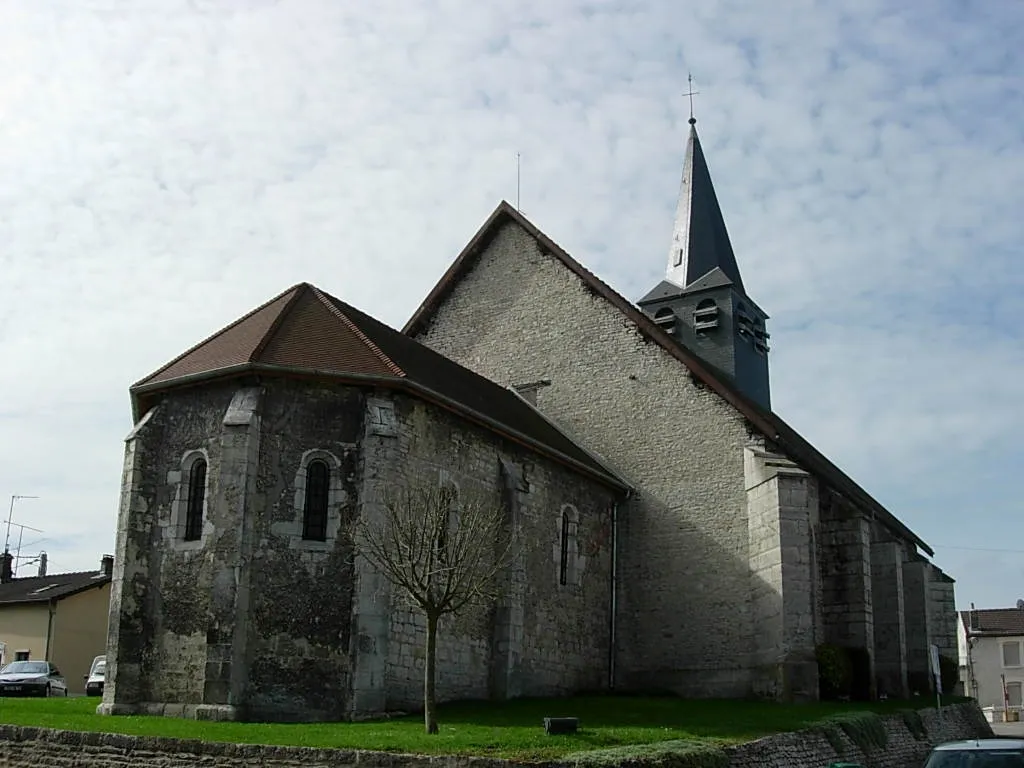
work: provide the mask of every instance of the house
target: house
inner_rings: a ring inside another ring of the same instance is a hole
[[[309,283],[295,285],[190,349],[130,388],[135,428],[127,435],[109,626],[107,680],[101,714],[154,713],[202,718],[279,720],[356,718],[417,706],[421,697],[423,625],[351,544],[352,522],[379,514],[383,489],[424,482],[489,494],[523,530],[520,557],[505,574],[502,600],[470,626],[449,624],[440,633],[437,690],[440,700],[558,695],[597,690],[669,690],[691,697],[759,697],[787,701],[814,700],[823,695],[902,696],[930,690],[929,646],[956,659],[954,581],[932,562],[929,544],[771,410],[767,316],[743,282],[692,121],[665,278],[635,304],[596,277],[511,206],[501,202],[400,332]]]
[[[961,676],[965,694],[976,699],[990,720],[1001,720],[1006,709],[1019,714],[1024,705],[1024,601],[1019,601],[1016,608],[974,609],[959,612],[958,640]]]
[[[4,664],[20,659],[48,660],[54,664],[67,679],[69,693],[84,693],[85,677],[95,656],[105,653],[113,564],[112,556],[104,556],[97,571],[46,574],[43,566],[38,576],[15,578],[11,575],[11,557],[9,553],[4,555],[2,576],[0,583],[0,655]]]

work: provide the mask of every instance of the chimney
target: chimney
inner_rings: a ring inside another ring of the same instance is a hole
[[[101,570],[107,577],[112,577],[114,557],[111,555],[104,555],[101,560]]]
[[[39,556],[38,577],[45,577],[47,574],[47,555],[45,552],[41,552]]]
[[[5,550],[2,556],[2,565],[0,565],[0,583],[7,583],[13,580],[13,556],[9,551]]]

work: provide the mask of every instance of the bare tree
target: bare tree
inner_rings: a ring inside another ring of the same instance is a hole
[[[446,615],[457,615],[470,607],[492,603],[499,593],[499,574],[510,562],[516,532],[508,524],[500,501],[480,496],[461,497],[452,485],[436,487],[422,485],[392,490],[385,494],[380,515],[358,521],[356,529],[356,548],[390,583],[404,591],[405,595],[424,615],[426,622],[424,693],[424,720],[426,733],[437,733],[435,678],[436,674],[436,639],[439,620]]]

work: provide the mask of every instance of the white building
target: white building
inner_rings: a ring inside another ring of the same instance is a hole
[[[976,699],[990,720],[1002,721],[1005,709],[1015,713],[1017,720],[1024,705],[1024,600],[1020,600],[1015,608],[971,610],[959,612],[958,639],[961,675],[965,694]]]

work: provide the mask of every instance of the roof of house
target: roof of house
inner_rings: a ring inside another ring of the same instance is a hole
[[[506,201],[502,201],[423,301],[403,328],[403,333],[412,336],[428,324],[435,311],[504,225],[514,222],[532,236],[542,251],[554,256],[582,281],[589,290],[612,305],[631,321],[645,338],[657,344],[687,367],[694,377],[733,406],[760,432],[775,443],[806,469],[824,478],[835,491],[868,511],[892,530],[896,531],[930,555],[935,553],[925,542],[772,411],[766,410],[745,396],[730,380],[661,328],[635,305],[585,268]]]
[[[153,393],[217,376],[235,375],[246,372],[289,373],[403,387],[448,406],[502,434],[622,488],[627,485],[591,453],[577,445],[541,413],[509,387],[504,387],[458,364],[426,346],[306,282],[290,288],[198,344],[131,387],[138,420],[141,401],[148,401]]]
[[[5,583],[0,583],[0,605],[36,603],[63,599],[94,587],[110,583],[111,576],[102,571],[88,571],[86,572],[74,572],[22,578],[17,578]]]
[[[1003,609],[987,609],[960,611],[960,617],[964,628],[974,635],[1003,636],[1024,636],[1024,609],[1018,608],[1007,608]]]

